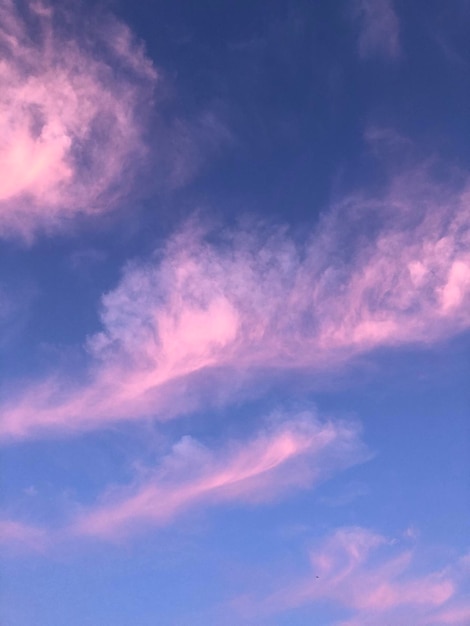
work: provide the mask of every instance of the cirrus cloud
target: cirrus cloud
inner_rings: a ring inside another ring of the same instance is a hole
[[[74,503],[72,518],[67,511],[63,512],[68,521],[56,524],[54,528],[31,526],[20,521],[4,519],[0,523],[0,542],[13,548],[32,549],[49,547],[83,538],[116,541],[145,530],[171,525],[175,520],[190,511],[232,503],[243,503],[253,506],[262,504],[291,495],[300,490],[311,489],[341,471],[368,460],[372,455],[361,438],[361,427],[356,421],[319,418],[313,411],[308,410],[298,413],[288,413],[280,411],[270,415],[264,426],[243,439],[229,439],[207,446],[190,436],[186,436],[177,441],[166,454],[162,454],[151,466],[140,466],[134,480],[129,484],[108,486],[95,504],[85,506]]]
[[[124,536],[146,527],[167,525],[176,517],[188,510],[203,505],[207,506],[232,502],[263,503],[288,494],[295,490],[310,488],[337,472],[367,459],[370,455],[360,437],[360,432],[357,423],[319,420],[310,411],[296,415],[277,415],[269,427],[253,435],[249,441],[225,441],[223,446],[211,449],[188,437],[181,439],[157,467],[141,474],[135,484],[109,489],[98,505],[83,512],[70,529],[71,534],[110,539]]]
[[[447,624],[465,626],[470,610],[470,606],[464,597],[464,591],[469,579],[468,557],[464,557],[451,564],[427,573],[413,573],[415,556],[413,549],[400,548],[400,542],[366,528],[358,527],[344,527],[336,530],[322,540],[310,555],[310,575],[258,602],[247,597],[238,599],[234,604],[248,616],[286,611],[302,605],[326,605],[349,615],[346,619],[330,621],[338,626],[378,626],[385,623],[391,623],[403,626],[443,626]]]
[[[10,0],[0,2],[0,46],[2,57],[0,72],[2,86],[0,97],[0,236],[14,236],[29,241],[40,231],[50,232],[64,229],[77,215],[90,215],[108,210],[125,189],[126,181],[123,172],[129,172],[145,153],[142,122],[148,108],[157,74],[141,45],[125,25],[110,17],[100,16],[103,21],[99,30],[93,27],[91,20],[77,20],[77,15],[48,3],[28,2],[24,12]]]
[[[256,372],[300,368],[312,371],[326,371],[342,366],[358,355],[379,348],[412,345],[427,346],[470,328],[470,253],[469,186],[464,182],[435,183],[426,168],[416,168],[411,174],[396,176],[382,196],[352,195],[326,213],[303,243],[293,239],[284,229],[252,224],[215,238],[194,219],[148,261],[129,264],[118,287],[102,297],[103,330],[88,339],[90,362],[87,383],[72,385],[60,374],[24,389],[20,398],[10,396],[3,406],[0,432],[3,437],[22,437],[51,430],[73,431],[104,426],[109,421],[147,417],[166,418],[198,407],[205,382],[214,374],[221,395],[240,391],[240,385],[256,385]]]
[[[45,529],[11,519],[0,519],[0,546],[10,550],[19,551],[43,551],[47,545],[48,534]]]

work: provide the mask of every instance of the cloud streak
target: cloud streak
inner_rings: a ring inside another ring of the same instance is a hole
[[[396,550],[395,543],[382,535],[361,527],[346,527],[337,530],[323,540],[322,544],[310,553],[311,576],[293,584],[288,588],[275,593],[260,603],[258,609],[268,613],[288,610],[302,605],[328,602],[333,607],[342,609],[350,614],[347,619],[335,622],[339,626],[375,626],[390,622],[401,626],[458,624],[464,626],[470,605],[464,602],[462,592],[470,572],[465,558],[450,566],[425,574],[413,575],[413,550]],[[251,603],[245,598],[245,611]]]
[[[268,428],[247,441],[228,441],[221,447],[209,449],[188,436],[180,440],[156,468],[150,470],[133,485],[111,489],[94,509],[85,511],[72,527],[71,534],[108,539],[114,539],[146,527],[167,525],[175,518],[188,510],[203,505],[207,506],[232,502],[259,503],[269,501],[298,489],[309,488],[339,471],[366,459],[368,455],[356,424],[331,421],[321,422],[308,412],[287,419],[278,417]]]
[[[240,385],[253,385],[258,371],[300,369],[324,371],[341,366],[359,354],[379,348],[409,345],[429,345],[470,328],[470,253],[469,186],[464,182],[434,183],[427,168],[417,168],[409,175],[395,176],[386,192],[376,197],[353,195],[326,213],[303,243],[291,238],[285,230],[252,224],[216,238],[195,219],[149,261],[129,264],[118,287],[102,297],[103,330],[87,340],[91,363],[87,382],[74,387],[59,375],[24,390],[20,399],[10,397],[3,406],[0,433],[4,437],[22,437],[51,430],[71,431],[100,427],[113,420],[154,417],[167,418],[198,407],[210,376],[216,376],[218,392],[227,395],[240,391]]]
[[[0,237],[19,237],[30,242],[39,232],[54,232],[68,227],[73,219],[80,215],[90,216],[108,210],[125,190],[126,182],[122,172],[129,173],[145,153],[141,121],[146,116],[157,74],[150,61],[127,27],[116,20],[103,16],[99,31],[84,19],[80,21],[65,9],[60,10],[47,3],[29,1],[23,14],[11,0],[2,0],[0,4],[0,47],[2,55],[0,109]]]
[[[0,545],[4,548],[15,551],[37,551],[41,552],[45,549],[48,537],[47,531],[41,528],[10,519],[0,519]]]
[[[0,544],[15,550],[43,550],[64,543],[93,538],[97,540],[116,541],[149,529],[167,526],[191,510],[238,503],[254,506],[289,496],[301,489],[311,489],[339,472],[369,459],[371,454],[362,440],[358,422],[317,418],[310,410],[296,414],[276,413],[271,415],[263,427],[248,437],[215,442],[210,446],[204,445],[192,437],[186,436],[173,445],[168,453],[161,455],[154,465],[140,468],[131,484],[109,486],[95,504],[85,507],[75,502],[72,514],[63,512],[66,522],[57,524],[55,528],[41,528],[13,520],[0,520]]]

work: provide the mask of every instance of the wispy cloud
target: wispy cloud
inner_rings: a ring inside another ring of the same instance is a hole
[[[24,551],[28,552],[33,551],[43,551],[47,543],[47,533],[44,529],[17,521],[9,519],[0,519],[0,545],[4,549],[15,551]]]
[[[353,14],[359,25],[359,32],[358,47],[360,56],[364,58],[377,55],[392,59],[396,58],[401,54],[399,21],[395,10],[393,0],[353,0],[352,6]]]
[[[91,26],[91,21],[80,20],[75,12],[71,15],[66,8],[57,9],[45,2],[27,2],[26,11],[20,14],[18,6],[10,0],[2,0],[0,7],[1,88],[0,99],[0,236],[18,236],[29,241],[40,231],[55,231],[69,225],[71,219],[81,214],[90,215],[107,210],[126,188],[126,176],[145,151],[142,133],[142,119],[145,115],[156,79],[155,69],[127,27],[116,20],[102,15],[99,31]]]
[[[90,538],[115,541],[144,530],[169,525],[177,518],[191,510],[238,502],[253,506],[290,496],[298,490],[310,489],[341,471],[368,460],[371,454],[361,437],[360,425],[353,420],[320,419],[311,410],[300,413],[275,412],[264,422],[264,426],[248,437],[214,441],[210,447],[186,435],[176,443],[151,466],[140,465],[132,483],[109,486],[95,504],[84,506],[77,502],[73,504],[72,510],[62,510],[62,522],[56,523],[54,527],[40,527],[9,519],[0,520],[0,544],[8,549],[26,551],[44,550]]]
[[[288,588],[273,594],[258,605],[260,612],[274,612],[283,611],[306,604],[329,603],[334,607],[348,613],[349,617],[337,624],[343,626],[375,626],[388,622],[405,626],[455,623],[463,626],[470,606],[463,601],[463,590],[470,574],[465,558],[442,569],[419,575],[413,574],[414,554],[412,549],[405,550],[382,535],[361,527],[339,528],[310,553],[311,575],[294,583]],[[246,598],[235,603],[250,611],[250,601]],[[256,600],[251,608],[256,614]]]
[[[356,424],[336,421],[319,421],[310,412],[294,416],[277,416],[271,426],[247,441],[227,441],[220,447],[209,449],[188,436],[178,442],[158,466],[141,475],[134,485],[110,489],[99,505],[83,513],[70,530],[72,534],[114,539],[147,526],[164,526],[190,508],[233,502],[261,503],[285,495],[296,489],[309,488],[341,470],[366,459],[369,454],[363,444]]]
[[[60,375],[23,390],[21,399],[11,398],[3,405],[0,433],[4,436],[23,437],[48,429],[74,430],[99,427],[110,420],[149,417],[165,418],[197,407],[206,374],[218,372],[218,389],[227,394],[239,389],[239,382],[260,370],[299,368],[322,370],[340,366],[357,355],[383,346],[429,345],[470,327],[470,247],[469,190],[465,182],[433,183],[429,168],[417,168],[408,174],[396,176],[382,196],[352,195],[323,216],[310,237],[300,244],[283,230],[253,224],[216,238],[195,219],[149,261],[129,264],[118,287],[103,297],[102,311],[103,330],[88,340],[91,363],[87,383],[73,387]]]

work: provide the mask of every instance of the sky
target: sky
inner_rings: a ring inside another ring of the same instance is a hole
[[[0,0],[0,623],[5,626],[417,626],[470,625],[470,223],[470,3],[466,0],[339,0],[332,2],[297,0],[106,0]]]

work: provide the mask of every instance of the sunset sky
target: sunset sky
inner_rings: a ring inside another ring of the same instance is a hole
[[[470,625],[470,4],[469,0],[106,0],[0,0],[0,624],[10,626],[466,626]]]

